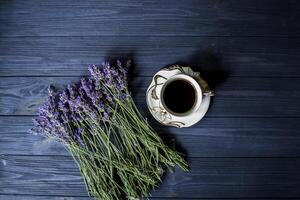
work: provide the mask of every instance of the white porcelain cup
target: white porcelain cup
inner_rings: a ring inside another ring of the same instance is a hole
[[[186,116],[194,112],[198,109],[201,104],[202,100],[202,94],[203,96],[202,90],[198,82],[192,77],[188,75],[184,74],[178,74],[173,76],[166,81],[162,87],[160,95],[162,97],[164,96],[164,93],[167,86],[171,83],[178,80],[182,80],[188,83],[193,87],[195,94],[195,100],[193,106],[187,111],[183,113],[178,113],[169,109],[167,105],[165,103],[163,98],[161,98],[162,107],[168,112],[173,115],[178,116]]]
[[[209,107],[211,99],[210,97],[214,96],[214,92],[210,90],[208,85],[206,81],[201,77],[199,72],[195,72],[189,67],[174,65],[167,68],[164,68],[157,72],[154,76],[151,83],[148,88],[146,93],[147,105],[151,113],[158,122],[165,125],[169,126],[173,126],[179,128],[192,126],[203,118]],[[194,90],[194,94],[192,97],[190,96],[191,88],[187,87],[185,92],[185,86],[181,87],[181,85],[170,85],[170,91],[167,86],[173,82],[179,80],[180,80],[190,84]],[[180,95],[181,99],[176,100],[177,94]],[[185,94],[187,98],[187,105],[182,104],[185,103]],[[179,88],[177,93],[177,87]]]

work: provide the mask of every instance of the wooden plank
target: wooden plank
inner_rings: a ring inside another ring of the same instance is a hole
[[[192,127],[184,129],[168,128],[160,125],[150,120],[151,123],[166,143],[184,153],[190,158],[195,157],[295,157],[299,156],[300,148],[300,124],[298,118],[209,118],[205,118],[199,123]],[[41,136],[35,136],[26,132],[29,128],[33,126],[30,116],[24,117],[23,116],[15,117],[2,116],[0,119],[0,153],[7,155],[70,155],[63,146]]]
[[[211,77],[207,79],[212,87],[215,88],[217,94],[207,115],[211,117],[288,117],[300,117],[300,89],[299,78],[253,78],[229,77],[223,81],[217,77]],[[46,98],[47,88],[49,84],[54,84],[60,86],[79,80],[79,77],[4,77],[0,79],[0,93],[2,97],[0,100],[0,115],[33,115],[39,106]],[[146,89],[150,83],[151,77],[138,77],[133,79],[132,85],[134,89],[133,94],[138,105],[144,113],[148,112],[146,107],[145,98],[145,93]]]
[[[284,1],[277,0],[273,1],[267,0],[246,0],[241,4],[237,4],[235,0],[224,1],[202,0],[204,1],[190,0],[182,0],[175,3],[171,0],[161,1],[146,1],[130,0],[122,3],[115,0],[107,2],[102,2],[91,0],[81,2],[73,0],[61,1],[54,1],[50,0],[44,1],[35,0],[31,1],[12,1],[6,0],[1,3],[0,18],[1,16],[1,36],[7,37],[18,36],[56,36],[117,35],[185,35],[194,36],[205,35],[230,36],[299,36],[300,30],[299,24],[297,20],[300,16],[299,11],[299,2],[294,0],[288,0]]]
[[[174,173],[168,173],[163,183],[159,189],[153,193],[153,197],[174,197],[183,198],[187,196],[191,198],[240,198],[244,197],[253,198],[270,198],[275,197],[280,198],[287,197],[300,198],[300,187],[299,176],[300,158],[295,158],[291,159],[257,158],[197,158],[190,160],[191,168],[190,172],[186,173],[176,169]],[[11,194],[39,195],[68,196],[87,196],[84,185],[77,168],[71,157],[31,156],[3,156],[2,159],[0,182],[0,193]]]
[[[93,200],[93,198],[85,197],[64,196],[45,196],[21,195],[0,195],[0,200]],[[164,197],[166,198],[158,197],[153,197],[149,199],[152,200],[150,199],[161,200],[174,200],[174,198],[170,197]],[[205,198],[201,198],[201,200],[226,200],[223,198],[208,198],[210,199]],[[189,198],[183,197],[185,198],[176,198],[176,200],[194,200],[194,198]],[[252,200],[257,200],[256,198],[241,198],[239,199]],[[269,198],[261,199],[261,198],[259,200],[273,200]],[[286,198],[284,199],[288,199],[290,198]],[[277,198],[276,198],[277,200],[279,199]]]
[[[300,77],[300,72],[299,68],[300,42],[298,38],[276,38],[254,37],[141,37],[34,37],[22,37],[20,38],[0,38],[0,76],[82,76],[88,73],[87,66],[90,64],[98,64],[103,59],[108,56],[112,57],[127,56],[133,59],[136,65],[135,70],[135,74],[139,76],[153,76],[161,67],[178,62],[184,62],[191,65],[200,66],[199,69],[202,73],[206,73],[221,76],[284,77]]]
[[[86,197],[82,197],[66,196],[43,196],[23,195],[0,195],[0,200],[93,200],[93,198]]]
[[[0,200],[94,200],[94,198],[86,197],[67,196],[45,196],[21,195],[0,195]],[[149,199],[162,200],[171,200],[174,198],[167,198],[169,197],[164,198],[158,197],[153,197]],[[194,199],[184,197],[186,198],[176,198],[176,200],[189,200],[189,199],[193,200]],[[225,200],[221,198],[215,199],[205,199],[201,198],[201,200]],[[248,199],[247,197],[247,200],[251,200],[253,199]],[[269,200],[271,199],[266,199]],[[261,200],[263,200],[262,198]]]

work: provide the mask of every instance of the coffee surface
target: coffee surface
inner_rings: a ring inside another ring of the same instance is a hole
[[[167,84],[163,93],[163,99],[166,107],[170,110],[176,113],[184,113],[190,110],[194,105],[196,96],[194,87],[188,82],[184,80],[180,79],[171,82]]]

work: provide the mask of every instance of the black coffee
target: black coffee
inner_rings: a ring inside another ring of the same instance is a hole
[[[190,110],[194,105],[196,96],[194,87],[188,82],[184,80],[180,79],[171,82],[166,85],[163,95],[163,100],[165,104],[166,107],[170,110],[177,113],[184,113]]]

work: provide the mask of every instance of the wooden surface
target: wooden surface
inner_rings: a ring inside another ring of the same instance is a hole
[[[37,108],[45,99],[47,85],[52,84],[62,87],[67,84],[79,80],[81,76],[87,75],[87,65],[100,63],[105,58],[122,56],[132,58],[136,64],[132,80],[132,93],[136,102],[144,115],[167,143],[187,155],[191,168],[190,173],[184,173],[178,169],[173,172],[169,172],[160,188],[153,192],[153,199],[200,199],[204,200],[237,199],[300,199],[300,193],[300,22],[300,2],[296,0],[247,0],[243,1],[231,0],[226,1],[214,0],[181,0],[147,1],[133,0],[119,1],[115,0],[105,1],[87,0],[83,1],[33,0],[1,0],[0,5],[0,200],[89,200],[77,167],[65,148],[40,136],[31,135],[25,132],[32,126],[31,119]],[[164,127],[155,122],[146,108],[145,91],[151,80],[152,75],[162,67],[175,63],[183,63],[191,65],[200,72],[217,94],[206,117],[193,127],[182,129]]]

